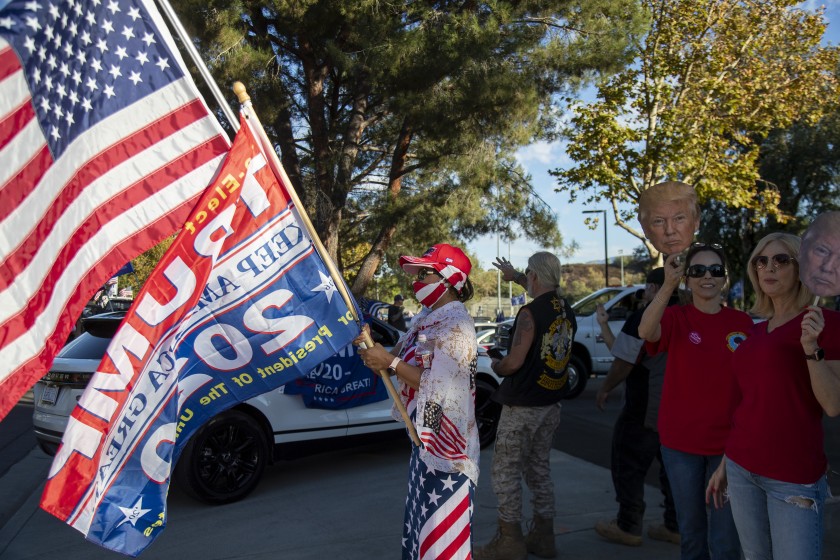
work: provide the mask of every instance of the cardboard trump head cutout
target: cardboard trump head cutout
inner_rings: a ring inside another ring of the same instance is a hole
[[[823,297],[840,295],[840,211],[833,211],[821,214],[813,221],[802,237],[799,259],[800,280],[815,295]]]
[[[657,250],[666,255],[682,252],[689,247],[700,224],[700,211],[695,190],[692,186],[681,182],[669,181],[654,185],[641,193],[639,197],[638,217],[645,235]]]

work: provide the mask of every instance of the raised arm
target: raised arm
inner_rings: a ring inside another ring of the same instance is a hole
[[[602,304],[598,304],[596,307],[596,319],[600,328],[600,334],[606,344],[607,348],[611,350],[615,341],[615,335],[613,334],[609,325],[609,315]]]
[[[807,362],[813,393],[827,415],[833,417],[840,415],[840,360],[819,360],[809,359]],[[821,308],[816,306],[810,306],[808,312],[803,316],[801,340],[804,355],[814,356],[819,348],[818,339],[822,333],[824,338],[828,336],[837,337],[840,333],[823,333],[825,326],[825,320]]]
[[[664,284],[657,294],[646,307],[641,320],[638,331],[641,338],[650,342],[655,342],[661,339],[661,320],[671,295],[678,287],[684,272],[684,263],[678,261],[678,255],[670,255],[666,260],[664,265],[665,275]]]
[[[502,272],[502,278],[506,281],[512,281],[518,284],[524,288],[527,288],[527,279],[525,273],[516,271],[516,270],[508,260],[503,257],[497,257],[496,262],[491,263]]]

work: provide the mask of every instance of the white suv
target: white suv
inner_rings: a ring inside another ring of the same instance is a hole
[[[215,504],[228,503],[242,499],[257,486],[266,464],[295,455],[302,443],[404,429],[404,425],[391,419],[391,399],[356,407],[337,410],[306,408],[300,395],[284,394],[283,387],[243,402],[211,419],[193,435],[181,454],[173,476],[174,481],[190,495],[202,501]],[[70,415],[101,360],[125,313],[117,312],[90,317],[84,321],[85,332],[67,344],[57,356],[49,372],[35,385],[33,422],[36,439],[43,450],[52,456],[56,452]],[[489,399],[500,381],[490,369],[490,359],[482,349],[479,354],[476,381],[476,411],[482,448],[493,442],[501,407]],[[400,332],[379,319],[370,318],[371,333],[375,341],[389,348],[397,342]],[[330,367],[320,367],[322,371],[330,371]],[[329,366],[332,358],[323,363]]]

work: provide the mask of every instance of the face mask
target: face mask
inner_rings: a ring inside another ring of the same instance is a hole
[[[424,306],[430,308],[440,300],[448,288],[445,284],[443,279],[435,283],[428,284],[420,281],[415,281],[413,284],[413,290],[418,301]]]

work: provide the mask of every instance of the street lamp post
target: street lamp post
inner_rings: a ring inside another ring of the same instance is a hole
[[[624,286],[625,284],[624,268],[623,259],[623,253],[624,253],[623,249],[619,249],[618,252],[620,259],[620,271],[621,285]]]
[[[585,210],[581,213],[588,214],[594,214],[599,213],[603,214],[604,240],[604,249],[605,261],[604,265],[605,283],[605,287],[608,287],[608,252],[607,229],[607,211],[602,209],[600,210]]]

